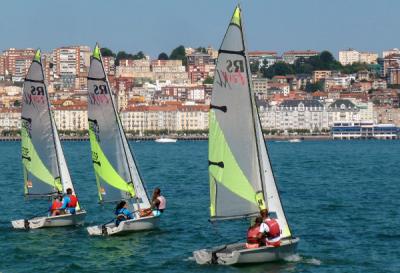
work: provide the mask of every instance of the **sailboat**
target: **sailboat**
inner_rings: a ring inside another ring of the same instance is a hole
[[[45,83],[40,50],[37,50],[24,82],[22,106],[21,128],[22,161],[23,167],[25,196],[29,198],[50,198],[55,195],[65,193],[70,187],[75,195],[75,192],[64,155],[54,119],[50,109],[50,104]],[[53,216],[37,216],[30,219],[12,220],[13,227],[17,229],[33,229],[47,227],[52,227],[78,225],[83,224],[86,215],[86,211],[81,209],[79,203],[76,205],[76,213]]]
[[[100,49],[98,45],[95,46],[91,59],[88,80],[88,104],[89,136],[91,145],[92,159],[98,190],[98,195],[100,202],[117,202],[124,199],[128,204],[130,209],[135,215],[135,219],[121,222],[118,226],[113,222],[101,225],[93,226],[87,228],[89,235],[114,235],[129,232],[152,229],[156,227],[159,221],[159,216],[154,216],[140,217],[140,210],[150,208],[150,201],[143,183],[143,180],[136,166],[135,160],[124,132],[120,118],[115,107],[114,97],[110,89],[108,80],[103,65]]]
[[[295,253],[299,239],[293,237],[283,210],[269,158],[253,93],[248,59],[244,40],[240,6],[237,6],[233,14],[221,46],[219,50],[209,114],[209,164],[210,194],[210,221],[229,220],[259,216],[261,210],[268,208],[271,217],[275,218],[279,222],[282,233],[281,246],[277,247],[266,246],[247,250],[245,242],[227,244],[208,249],[203,249],[192,252],[198,264],[222,264],[227,265],[253,263],[270,262],[284,258]]]

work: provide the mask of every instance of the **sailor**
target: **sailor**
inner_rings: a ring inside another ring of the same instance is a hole
[[[65,210],[65,211],[70,213],[71,214],[75,214],[76,212],[76,207],[78,203],[78,199],[77,198],[73,193],[71,188],[68,188],[66,191],[67,194],[64,196],[63,201],[62,207],[59,209]]]
[[[54,199],[49,209],[49,212],[50,216],[55,216],[60,214],[60,209],[62,206],[62,196],[61,194],[53,197]]]
[[[115,210],[116,220],[116,225],[117,227],[120,223],[120,222],[128,220],[133,219],[135,218],[133,214],[128,209],[128,205],[126,201],[122,200],[117,206]]]
[[[152,207],[153,211],[153,214],[156,216],[161,215],[159,214],[163,213],[166,208],[166,201],[165,197],[161,195],[161,191],[160,188],[156,187],[153,192],[151,209]]]
[[[260,242],[262,241],[262,237],[263,235],[260,231],[260,226],[262,223],[262,219],[261,217],[257,217],[255,220],[255,223],[250,227],[249,228],[247,232],[247,239],[246,248],[256,248],[260,247]]]
[[[156,187],[153,192],[151,203],[151,207],[146,209],[141,210],[140,213],[141,217],[151,216],[149,215],[159,216],[163,213],[166,208],[166,199],[165,197],[161,195],[161,191],[160,188]]]
[[[260,231],[265,237],[265,242],[267,246],[272,246],[276,247],[280,246],[281,238],[281,230],[278,221],[275,219],[270,218],[267,208],[260,211],[260,212],[263,222],[260,226]]]

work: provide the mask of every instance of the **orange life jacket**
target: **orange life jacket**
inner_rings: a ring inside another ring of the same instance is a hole
[[[265,220],[265,223],[268,225],[269,231],[267,234],[267,238],[270,239],[276,238],[276,237],[280,236],[280,229],[279,224],[275,219],[271,219],[267,218],[269,219]]]
[[[260,232],[260,227],[258,226],[253,226],[249,228],[247,234],[247,243],[250,244],[259,244],[259,240],[258,235]]]
[[[74,195],[70,195],[69,198],[70,198],[70,202],[67,205],[68,208],[75,208],[77,206],[78,200],[76,196]]]
[[[54,200],[50,208],[51,211],[54,211],[60,209],[62,206],[62,202],[61,202],[57,199],[58,200]]]

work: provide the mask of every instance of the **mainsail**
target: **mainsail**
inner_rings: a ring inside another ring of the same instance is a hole
[[[209,165],[210,187],[210,212],[212,220],[238,218],[257,215],[261,209],[268,207],[271,213],[275,213],[283,231],[283,237],[291,237],[290,232],[279,197],[271,167],[266,146],[264,141],[257,109],[251,87],[252,86],[248,61],[243,34],[241,11],[238,6],[234,12],[219,51],[216,69],[210,108],[209,127]]]
[[[21,126],[22,148],[22,158],[24,174],[25,194],[28,195],[46,196],[57,193],[65,192],[68,187],[74,191],[71,179],[65,159],[56,127],[54,119],[50,110],[50,105],[46,86],[44,82],[44,76],[40,50],[37,50],[24,82],[23,92]]]
[[[91,57],[90,68],[88,78],[88,106],[89,132],[92,154],[92,159],[98,188],[100,201],[117,201],[123,199],[134,199],[135,208],[150,208],[150,203],[148,197],[127,140],[118,114],[115,107],[114,97],[111,91],[103,65],[100,50],[97,44]]]

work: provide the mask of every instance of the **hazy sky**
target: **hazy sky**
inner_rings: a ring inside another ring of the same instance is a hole
[[[82,44],[93,46],[97,40],[101,46],[110,48],[115,51],[122,50],[129,52],[135,52],[142,50],[153,57],[164,51],[169,54],[171,50],[180,44],[193,47],[211,45],[218,48],[237,0],[133,0],[128,1],[94,0],[0,0],[0,50],[12,47],[20,48],[31,47],[35,48],[39,47],[46,51],[60,46]],[[242,0],[242,5],[248,48],[252,50],[275,50],[279,52],[294,49],[303,49],[330,50],[336,57],[338,50],[351,47],[362,50],[378,51],[380,55],[382,50],[400,46],[399,23],[400,0]]]

